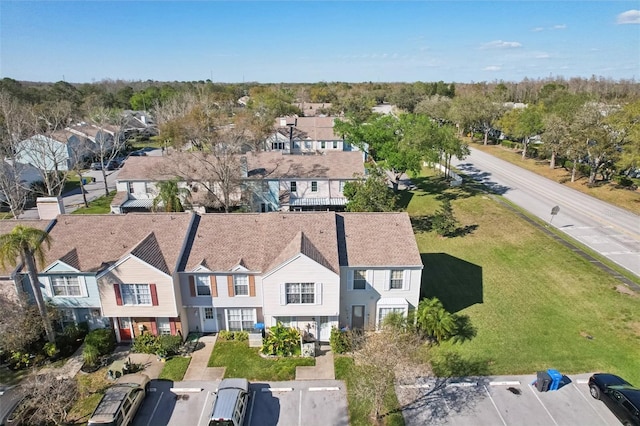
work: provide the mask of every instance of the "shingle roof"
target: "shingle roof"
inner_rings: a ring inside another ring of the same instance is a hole
[[[131,213],[126,215],[60,215],[50,234],[52,241],[51,247],[46,253],[46,264],[50,265],[57,260],[61,260],[73,267],[82,271],[99,271],[107,264],[115,262],[129,253],[169,274],[175,269],[191,218],[190,213],[157,214],[147,213],[141,214]]]
[[[20,219],[16,220],[12,219],[5,220],[0,220],[0,235],[9,234],[16,226],[21,225],[26,227],[30,227],[42,230],[46,230],[47,226],[52,222],[50,220],[46,220]],[[0,275],[6,276],[10,274],[15,270],[15,267],[7,264],[5,269],[0,266]]]
[[[391,212],[389,213],[336,213],[339,232],[344,236],[341,244],[347,257],[341,259],[342,264],[350,266],[386,266],[390,265],[405,266],[421,266],[422,262],[408,214],[404,212],[397,213]]]
[[[209,268],[214,271],[228,271],[238,264],[238,259],[242,259],[246,268],[252,271],[266,272],[298,253],[305,254],[337,273],[339,268],[334,212],[294,213],[274,213],[253,214],[205,214],[201,216],[197,232],[190,250],[186,266],[187,272],[197,268],[204,260]]]
[[[281,126],[281,120],[284,119],[291,124],[295,123],[295,128],[303,133],[305,135],[300,136],[299,139],[316,140],[342,140],[343,138],[339,135],[335,134],[333,130],[335,117],[319,117],[314,116],[310,117],[295,117],[297,118],[286,117],[276,118],[274,128],[279,131],[280,128],[287,129],[286,135],[288,135],[288,127],[284,126]]]

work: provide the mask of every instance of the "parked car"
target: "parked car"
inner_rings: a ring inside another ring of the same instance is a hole
[[[129,153],[129,156],[145,156],[147,155],[145,151],[141,150],[137,150]]]
[[[242,378],[234,378],[232,379],[226,379],[222,380],[217,390],[212,413],[208,425],[211,426],[242,426],[247,408],[249,395],[249,384],[247,380]]]
[[[25,396],[24,390],[20,386],[12,387],[0,386],[0,425],[2,426],[15,424],[15,419],[16,411],[19,407]]]
[[[108,388],[88,421],[88,426],[126,426],[132,423],[136,413],[145,397],[149,386],[150,381],[149,377],[144,374],[131,374],[120,377],[115,385]]]
[[[120,167],[121,166],[121,162],[117,160],[114,159],[109,161],[105,163],[105,165],[104,169],[109,171],[114,170]],[[90,166],[91,170],[102,170],[102,163],[100,162],[95,162],[90,164],[92,165]]]
[[[590,393],[593,398],[602,400],[618,419],[626,426],[640,426],[640,389],[635,387],[620,377],[612,374],[594,374],[589,380]]]

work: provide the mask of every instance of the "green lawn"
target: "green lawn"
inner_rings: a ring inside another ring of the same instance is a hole
[[[493,374],[529,374],[542,369],[555,368],[567,374],[597,371],[605,371],[619,374],[640,385],[640,297],[622,294],[615,290],[619,282],[512,213],[506,207],[474,188],[445,189],[444,195],[452,199],[455,215],[468,232],[463,236],[452,238],[440,238],[433,232],[417,231],[416,238],[424,263],[422,296],[438,296],[449,310],[469,315],[478,332],[476,339],[461,345],[444,344],[433,352],[435,359],[455,373],[456,369]],[[416,182],[423,191],[415,191],[406,206],[408,213],[414,217],[432,214],[441,204],[437,199],[441,185],[438,179],[420,178]]]
[[[167,360],[159,376],[159,379],[169,380],[175,382],[182,381],[189,365],[192,357],[181,357],[177,356]]]
[[[112,190],[108,196],[103,196],[89,203],[89,207],[87,208],[82,207],[72,212],[72,214],[107,214],[111,212],[110,204],[117,192]]]
[[[218,340],[215,345],[208,363],[208,367],[226,367],[225,373],[225,377],[244,377],[251,381],[281,381],[294,380],[296,366],[314,366],[316,361],[312,358],[285,358],[269,359],[261,357],[258,352],[258,348],[249,348],[247,342],[239,342],[231,341],[227,342]]]

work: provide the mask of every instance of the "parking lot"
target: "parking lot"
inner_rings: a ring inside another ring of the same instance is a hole
[[[313,426],[345,426],[349,424],[347,406],[346,391],[342,382],[336,381],[292,381],[290,382],[258,382],[250,384],[250,398],[244,426],[298,425]],[[168,425],[195,425],[204,426],[208,425],[208,417],[212,411],[215,394],[219,382],[194,381],[174,383],[169,381],[153,380],[149,393],[135,418],[133,426]]]
[[[587,381],[590,375],[566,377],[557,391],[539,392],[533,385],[536,376],[498,377],[485,377],[460,380],[450,379],[428,379],[419,383],[398,387],[398,394],[407,426],[431,424],[464,425],[522,425],[526,426],[545,425],[621,425],[617,419],[602,402],[594,399],[590,396]]]

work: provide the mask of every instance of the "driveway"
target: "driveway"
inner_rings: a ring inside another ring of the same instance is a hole
[[[478,150],[471,148],[471,155],[463,160],[454,159],[453,165],[469,177],[484,184],[491,190],[499,194],[580,242],[598,253],[640,277],[640,216],[619,208],[567,187]],[[554,216],[550,215],[555,206],[559,206],[559,213]]]
[[[483,425],[524,426],[617,425],[621,424],[602,402],[594,399],[590,396],[587,381],[590,374],[571,376],[557,391],[539,392],[533,384],[535,380],[535,375],[490,377],[457,379],[429,379],[414,385],[397,387],[399,401],[403,407],[403,414],[406,426],[431,425]]]

